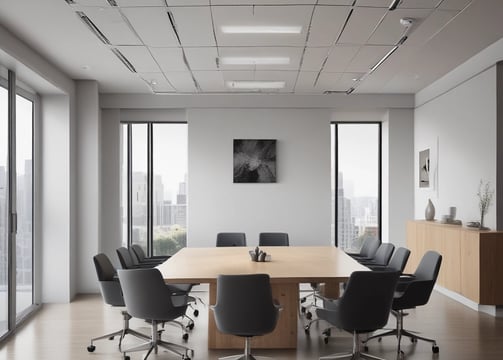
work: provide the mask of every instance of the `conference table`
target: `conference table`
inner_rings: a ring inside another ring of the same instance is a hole
[[[338,248],[332,246],[300,247],[291,246],[287,247],[261,247],[260,249],[271,255],[271,261],[263,262],[252,262],[248,251],[255,248],[247,247],[184,248],[158,267],[167,283],[209,283],[209,301],[211,305],[216,304],[216,284],[219,274],[247,274],[264,273],[269,274],[274,298],[281,304],[282,308],[276,329],[271,333],[264,336],[254,337],[253,342],[253,348],[296,348],[297,344],[298,315],[299,303],[299,283],[325,283],[324,292],[326,297],[337,298],[339,293],[339,284],[347,280],[353,271],[368,270]],[[220,333],[216,327],[212,311],[208,311],[208,349],[220,349],[243,348],[244,340],[238,337]]]

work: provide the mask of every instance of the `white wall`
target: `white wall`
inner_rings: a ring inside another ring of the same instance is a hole
[[[246,109],[227,109],[188,110],[189,162],[188,229],[189,247],[214,246],[217,232],[233,231],[246,232],[248,245],[257,244],[258,234],[263,231],[281,231],[289,233],[291,245],[330,245],[330,111],[322,110]],[[233,139],[240,138],[277,139],[277,183],[267,184],[233,184]]]
[[[77,179],[77,220],[77,284],[77,292],[81,293],[96,292],[98,288],[96,277],[89,276],[89,274],[95,275],[95,270],[92,258],[98,251],[98,247],[100,235],[100,221],[101,217],[100,206],[100,139],[100,115],[98,85],[96,81],[82,81],[76,81],[76,92],[77,104],[76,108],[77,130],[77,159],[76,163]]]
[[[457,207],[457,218],[463,221],[478,221],[480,217],[478,206],[477,190],[480,180],[490,181],[494,189],[496,182],[496,66],[492,67],[464,81],[417,107],[415,111],[415,157],[414,161],[415,165],[415,218],[424,219],[424,211],[429,197],[436,207],[436,219],[440,219],[442,215],[448,213],[448,207],[453,206]],[[431,165],[433,176],[433,185],[429,188],[418,188],[418,152],[425,149],[430,149]],[[493,204],[486,217],[485,225],[494,229],[496,225],[496,212]]]

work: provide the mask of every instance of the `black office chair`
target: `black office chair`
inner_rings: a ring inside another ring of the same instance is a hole
[[[432,353],[438,353],[439,349],[435,340],[419,336],[416,332],[407,331],[403,327],[404,310],[410,309],[427,304],[433,290],[440,268],[442,260],[442,256],[438,253],[434,251],[427,251],[423,256],[414,274],[409,276],[401,277],[398,283],[392,306],[392,313],[396,318],[396,328],[387,332],[371,336],[365,342],[365,344],[372,339],[376,338],[380,339],[385,336],[396,336],[398,339],[398,346],[397,351],[399,356],[403,357],[404,353],[401,349],[401,340],[402,336],[407,336],[414,342],[421,340],[432,343]]]
[[[125,304],[120,283],[116,275],[116,271],[108,257],[105,254],[101,253],[94,256],[93,260],[96,270],[102,296],[105,303],[115,307],[125,307]],[[96,348],[94,344],[95,341],[107,338],[111,340],[116,336],[120,336],[119,341],[119,349],[121,349],[121,344],[125,335],[130,334],[147,340],[150,337],[129,328],[129,322],[131,316],[128,312],[123,310],[121,313],[123,317],[123,329],[108,334],[91,339],[91,344],[86,348],[90,352],[94,352]]]
[[[124,360],[129,360],[130,358],[127,353],[138,351],[147,350],[147,352],[143,359],[147,358],[154,349],[156,353],[159,346],[164,348],[182,357],[182,359],[190,360],[189,354],[193,356],[193,350],[182,345],[167,342],[162,340],[158,327],[158,323],[171,322],[180,317],[184,316],[188,305],[186,295],[177,295],[165,284],[161,274],[158,269],[151,268],[149,269],[140,269],[118,270],[118,275],[122,286],[125,303],[129,314],[136,318],[143,319],[151,323],[151,336],[148,342],[122,351],[124,355]]]
[[[382,243],[378,248],[375,254],[372,258],[367,260],[365,259],[356,259],[361,264],[367,266],[371,265],[375,265],[386,266],[389,262],[394,250],[394,245],[390,243]]]
[[[370,237],[372,238],[367,238],[365,239],[359,252],[355,253],[347,251],[346,252],[347,254],[355,259],[365,260],[369,260],[372,259],[375,254],[381,243],[379,239],[374,237]]]
[[[288,233],[278,232],[265,232],[259,234],[259,246],[289,246],[289,238]]]
[[[168,255],[160,255],[147,257],[142,247],[138,244],[131,244],[131,249],[134,254],[137,258],[140,263],[145,262],[156,262],[160,264],[170,258],[170,256]]]
[[[227,232],[223,233],[217,233],[216,246],[219,247],[243,246],[246,246],[246,237],[245,233],[238,233]]]
[[[394,291],[399,277],[399,272],[362,271],[352,272],[343,295],[339,299],[324,301],[324,307],[316,310],[319,319],[328,321],[331,325],[349,332],[353,334],[353,349],[351,353],[320,357],[320,359],[333,359],[346,358],[356,359],[360,358],[381,359],[361,351],[360,346],[360,334],[374,331],[383,327],[387,323],[392,304]],[[327,343],[330,332],[324,331],[325,343]]]
[[[124,247],[119,247],[121,248],[116,249],[117,255],[122,268],[123,269],[147,268],[151,268],[156,266],[158,264],[150,263],[140,264],[133,256],[128,248]]]
[[[265,274],[252,274],[250,275],[220,275],[217,280],[217,285],[216,304],[210,308],[214,311],[216,325],[219,331],[225,334],[229,334],[245,338],[245,345],[244,354],[235,356],[236,359],[242,359],[251,360],[256,358],[251,355],[251,349],[250,342],[252,337],[264,335],[271,332],[275,329],[279,316],[280,306],[273,301],[269,275]]]
[[[400,247],[394,251],[394,253],[388,264],[389,265],[365,265],[372,270],[381,271],[397,271],[403,273],[404,270],[411,252],[408,248]]]

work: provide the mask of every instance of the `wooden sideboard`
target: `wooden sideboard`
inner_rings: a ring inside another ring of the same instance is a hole
[[[456,292],[480,305],[503,305],[503,231],[483,231],[468,228],[457,225],[448,225],[433,221],[418,220],[407,222],[407,247],[412,251],[406,269],[406,273],[413,273],[426,250],[434,250],[440,253],[443,257],[437,284],[447,289]]]

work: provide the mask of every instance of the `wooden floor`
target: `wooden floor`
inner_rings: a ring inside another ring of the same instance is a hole
[[[119,309],[104,305],[99,295],[80,296],[70,304],[44,305],[41,311],[0,347],[0,360],[25,360],[29,359],[46,360],[78,360],[123,359],[117,349],[117,341],[103,340],[95,342],[96,351],[90,354],[86,349],[90,338],[119,329],[122,325]],[[413,344],[405,338],[403,348],[408,359],[472,360],[477,359],[491,360],[503,359],[503,320],[476,312],[440,294],[435,292],[428,305],[412,311],[405,319],[406,328],[420,331],[426,336],[436,338],[441,352],[437,355],[432,354],[430,344],[421,342]],[[351,337],[340,331],[333,331],[328,344],[324,344],[321,333],[326,324],[313,327],[310,336],[306,336],[299,321],[299,345],[297,350],[256,351],[256,355],[263,355],[285,360],[298,359],[316,359],[320,356],[351,350]],[[201,314],[195,319],[195,325],[186,344],[195,350],[194,359],[215,359],[219,357],[234,354],[236,351],[207,351],[207,308],[200,306]],[[396,359],[396,338],[388,337],[380,343],[375,341],[369,345],[371,354],[390,359]],[[173,342],[183,343],[180,330],[168,325],[163,335],[163,339]],[[180,358],[161,349],[157,355],[151,355],[148,359],[178,359]],[[132,327],[149,333],[148,323],[133,319]],[[140,342],[129,336],[124,342],[124,346],[135,344]],[[142,359],[143,352],[131,353],[131,360]],[[202,297],[208,297],[203,291]]]

